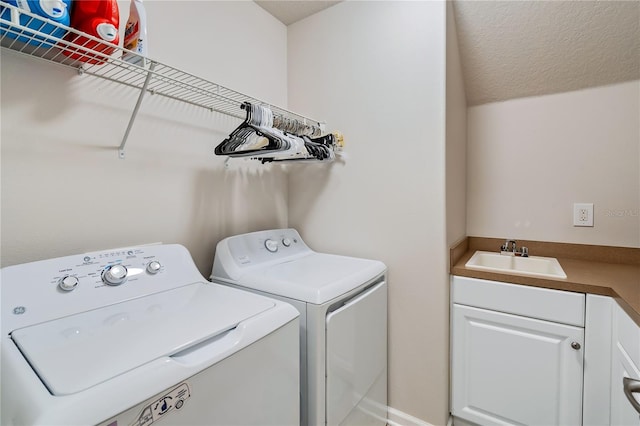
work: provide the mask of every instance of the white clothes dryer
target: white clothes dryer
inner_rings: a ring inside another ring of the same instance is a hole
[[[385,425],[387,416],[387,294],[386,267],[383,262],[314,252],[304,242],[295,229],[280,229],[252,233],[226,238],[217,244],[211,278],[215,281],[285,301],[296,307],[300,313],[301,398],[301,425]]]
[[[180,245],[151,245],[83,254],[7,267],[1,270],[2,322],[1,351],[2,361],[1,425],[72,425],[145,426],[161,422],[161,426],[178,425],[297,425],[299,421],[298,312],[286,303],[207,282],[198,271],[188,251]]]

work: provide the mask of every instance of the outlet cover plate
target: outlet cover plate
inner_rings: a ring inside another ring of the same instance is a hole
[[[577,227],[594,227],[594,222],[593,203],[573,203],[573,225]]]

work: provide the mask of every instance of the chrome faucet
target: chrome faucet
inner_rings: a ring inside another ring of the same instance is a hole
[[[517,245],[515,240],[507,239],[500,249],[501,254],[505,255],[514,256],[528,257],[528,248],[523,246],[520,250],[517,249]]]
[[[515,253],[517,249],[515,240],[506,240],[506,241],[501,247],[501,252],[504,254],[510,253]],[[509,249],[510,244],[511,245],[511,249]]]

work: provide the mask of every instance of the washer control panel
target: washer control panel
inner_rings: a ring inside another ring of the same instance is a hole
[[[2,268],[1,273],[3,292],[1,301],[2,327],[20,327],[97,308],[190,284],[205,281],[185,247],[175,244],[166,245],[156,244],[129,248],[94,252],[45,260]]]
[[[51,282],[57,282],[58,289],[63,292],[71,292],[85,285],[94,287],[113,286],[119,286],[126,283],[130,277],[139,280],[141,274],[145,274],[150,277],[160,274],[164,271],[164,267],[156,255],[148,254],[142,249],[130,249],[122,251],[103,252],[84,255],[81,262],[74,263],[58,271],[61,275],[52,275]]]

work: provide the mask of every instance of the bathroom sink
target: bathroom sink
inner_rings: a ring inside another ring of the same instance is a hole
[[[483,251],[476,251],[469,261],[465,265],[467,268],[480,270],[502,272],[518,275],[537,276],[555,278],[566,278],[567,276],[556,258],[534,256],[526,257],[503,255],[499,253]]]

